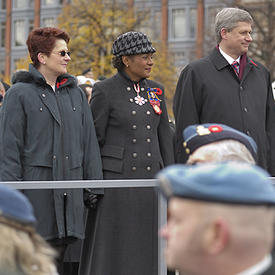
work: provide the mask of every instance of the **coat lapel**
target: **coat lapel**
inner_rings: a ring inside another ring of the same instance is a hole
[[[42,101],[43,102],[59,125],[61,125],[61,117],[59,112],[59,108],[58,108],[56,99],[55,99],[54,95],[50,94],[49,91],[45,90],[43,91],[39,91],[39,95]]]
[[[255,63],[254,62],[252,59],[247,58],[247,63],[245,68],[244,73],[242,80],[242,81],[246,78],[250,71],[254,68],[258,69],[258,65]]]

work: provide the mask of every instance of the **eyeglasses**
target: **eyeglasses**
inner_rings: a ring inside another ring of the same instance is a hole
[[[56,53],[63,57],[67,56],[66,55],[66,53],[69,57],[71,53],[69,52],[71,51],[67,51],[63,50],[59,52]]]

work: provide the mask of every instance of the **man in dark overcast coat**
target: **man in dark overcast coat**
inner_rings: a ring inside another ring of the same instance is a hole
[[[176,162],[185,162],[187,157],[184,153],[184,149],[182,145],[183,139],[182,135],[183,129],[192,124],[211,123],[223,123],[245,133],[250,136],[256,141],[258,148],[258,164],[269,171],[273,175],[275,175],[275,124],[274,101],[272,92],[270,75],[266,68],[259,63],[248,58],[246,54],[249,46],[252,41],[251,33],[253,20],[249,13],[243,10],[235,8],[225,8],[217,14],[216,19],[215,28],[218,45],[208,56],[192,63],[185,67],[179,78],[174,99],[174,111],[176,126]],[[231,65],[236,60],[239,64],[236,73]]]

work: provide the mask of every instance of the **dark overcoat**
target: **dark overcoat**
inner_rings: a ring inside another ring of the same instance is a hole
[[[154,178],[155,174],[164,166],[173,163],[173,141],[165,104],[164,90],[161,85],[153,81],[144,79],[139,82],[140,88],[140,96],[144,98],[145,105],[138,105],[135,101],[136,93],[132,82],[125,73],[120,72],[110,78],[94,85],[91,106],[102,158],[104,179],[147,179]],[[101,215],[98,224],[93,257],[90,264],[90,271],[82,274],[104,275],[108,274],[133,275],[152,275],[157,274],[157,198],[155,192],[152,188],[127,188],[123,189],[106,189],[100,207]],[[148,101],[147,88],[160,88],[163,93],[159,96],[162,113],[158,115]]]
[[[183,131],[188,125],[206,123],[222,123],[230,126],[249,135],[256,141],[258,148],[258,164],[269,171],[273,175],[275,175],[275,109],[269,72],[262,65],[247,58],[243,76],[241,80],[237,77],[229,63],[221,54],[218,49],[215,48],[210,55],[194,62],[185,67],[179,78],[174,99],[174,111],[176,126],[176,162],[185,162],[187,157],[184,152],[183,144]]]
[[[44,78],[31,64],[28,72],[19,72],[16,76],[15,83],[7,92],[1,112],[1,133],[0,137],[1,159],[1,181],[64,180],[102,179],[102,170],[99,147],[96,136],[92,116],[85,95],[77,85],[75,79],[69,75],[63,75],[58,78],[55,92],[46,82]],[[33,206],[38,221],[37,226],[38,232],[47,240],[66,237],[84,238],[84,212],[83,189],[56,189],[54,190],[24,190],[25,195],[29,198]]]

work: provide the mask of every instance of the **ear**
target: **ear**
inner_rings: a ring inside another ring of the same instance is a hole
[[[213,221],[211,225],[209,227],[204,237],[204,244],[205,248],[208,252],[209,253],[213,255],[217,254],[221,252],[226,248],[229,243],[230,238],[230,234],[229,225],[222,219],[218,219],[214,221]]]
[[[46,58],[45,60],[46,56],[46,55],[40,52],[39,52],[37,56],[38,60],[41,64],[46,64]]]
[[[123,64],[127,67],[129,67],[129,61],[131,59],[127,56],[122,56],[122,60]]]
[[[224,38],[226,40],[227,39],[228,31],[224,28],[222,28],[220,32],[220,34],[223,40]]]

